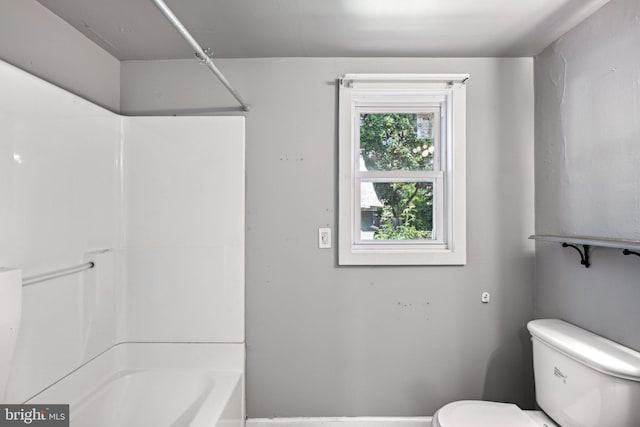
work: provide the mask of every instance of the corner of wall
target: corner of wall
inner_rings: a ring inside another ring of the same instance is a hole
[[[35,0],[3,0],[0,4],[0,59],[5,61],[25,71],[114,112],[120,111],[120,61],[114,57]]]

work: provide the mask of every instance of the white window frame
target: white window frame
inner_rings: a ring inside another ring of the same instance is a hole
[[[339,100],[339,265],[466,265],[466,91],[465,81],[470,77],[466,74],[347,74],[340,79]],[[435,131],[437,144],[434,154],[434,171],[360,171],[359,123],[360,113],[377,112],[427,112],[435,109],[441,112]],[[360,190],[362,182],[432,182],[434,194],[434,240],[396,240],[361,240],[360,235]]]

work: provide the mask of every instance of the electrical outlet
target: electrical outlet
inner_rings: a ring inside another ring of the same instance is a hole
[[[491,297],[489,292],[483,292],[481,295],[481,302],[486,304],[490,302]]]
[[[329,228],[319,228],[318,239],[319,248],[322,249],[328,249],[332,247],[331,240],[331,229]]]

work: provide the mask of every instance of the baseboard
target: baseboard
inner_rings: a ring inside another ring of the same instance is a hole
[[[246,420],[246,427],[431,427],[432,417],[301,417],[297,418],[250,418]]]

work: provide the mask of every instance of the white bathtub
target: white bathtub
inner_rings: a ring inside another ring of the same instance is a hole
[[[78,427],[244,427],[244,349],[242,344],[189,344],[123,343],[115,346],[30,399],[26,403],[51,404],[70,403],[70,426]]]

